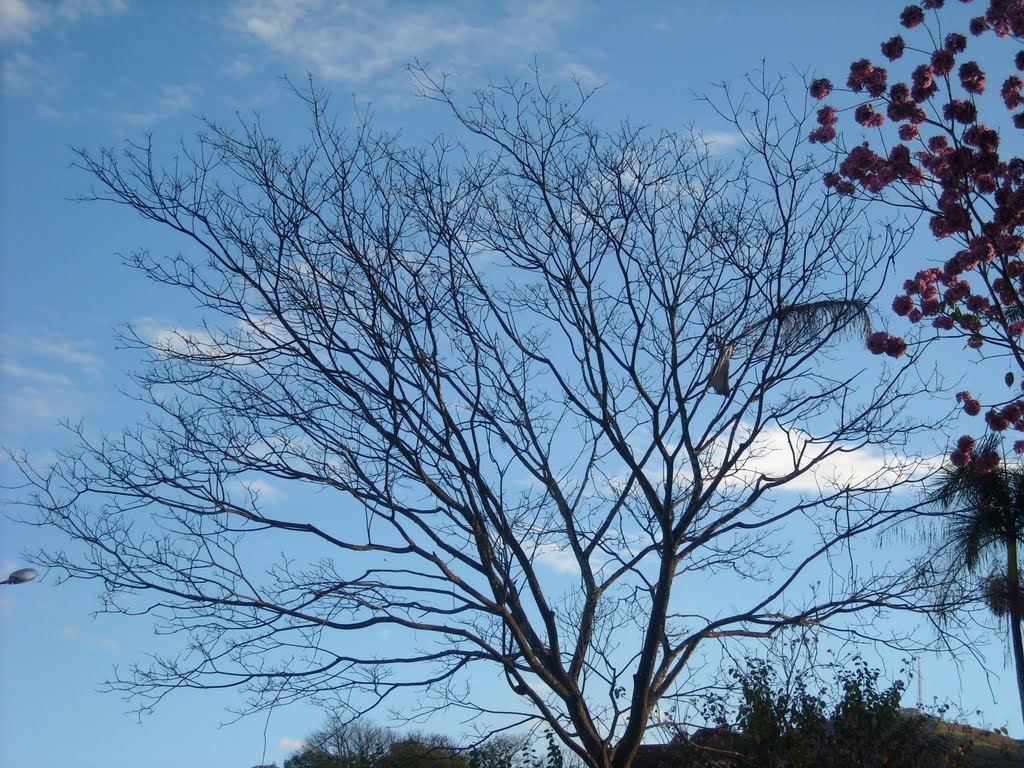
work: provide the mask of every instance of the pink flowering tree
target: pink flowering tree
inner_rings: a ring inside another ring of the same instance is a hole
[[[972,55],[971,37],[1020,41],[1024,35],[1024,0],[989,0],[984,12],[970,20],[968,33],[941,31],[943,0],[928,0],[904,9],[898,17],[906,32],[881,43],[881,59],[853,61],[844,89],[858,101],[844,110],[863,128],[877,130],[877,137],[849,148],[837,144],[843,157],[837,172],[827,174],[825,185],[845,195],[877,197],[926,216],[933,235],[946,246],[943,265],[924,268],[905,281],[902,292],[892,300],[893,312],[914,324],[930,324],[942,335],[961,340],[965,348],[1010,361],[1004,381],[1011,391],[985,403],[969,391],[958,392],[957,401],[969,416],[983,415],[991,432],[1024,431],[1024,398],[1013,383],[1024,380],[1024,360],[1021,338],[1024,333],[1024,237],[1024,158],[1009,155],[1004,147],[1024,129],[1024,49],[1009,45],[1000,72],[986,72]],[[977,441],[967,434],[959,439],[949,458],[957,468],[972,464],[979,472],[991,472],[1001,463],[997,450],[976,451]],[[817,112],[817,126],[810,134],[811,142],[837,143],[841,109],[826,102]],[[871,353],[898,356],[907,349],[902,337],[878,330],[866,339]],[[835,90],[830,80],[814,79],[809,89],[814,98],[826,101]],[[1012,445],[1017,454],[1024,452],[1024,439],[1016,439]],[[999,87],[999,101],[992,98],[993,87]]]
[[[821,105],[810,141],[837,145],[841,160],[837,172],[826,174],[825,185],[841,194],[879,198],[926,216],[933,236],[944,244],[942,265],[926,267],[908,279],[892,303],[893,311],[913,324],[930,324],[940,335],[958,339],[972,355],[1008,361],[1008,369],[998,389],[978,384],[989,394],[984,397],[965,390],[956,394],[957,402],[970,417],[983,414],[989,433],[983,441],[963,434],[951,452],[946,482],[936,495],[944,504],[969,502],[964,513],[954,515],[945,547],[955,549],[961,566],[973,571],[989,545],[1004,545],[1007,561],[981,583],[1005,586],[994,602],[992,589],[986,597],[990,605],[1005,604],[1021,702],[1024,714],[1024,641],[1021,630],[1023,607],[1017,555],[1024,515],[1020,495],[1020,467],[1000,467],[1000,432],[1024,432],[1024,398],[1015,383],[1024,380],[1024,297],[1024,158],[1011,154],[1024,128],[1024,49],[1024,0],[989,0],[983,12],[970,20],[967,30],[942,33],[942,22],[952,15],[941,0],[926,0],[903,9],[898,20],[907,31],[881,43],[881,54],[891,65],[863,58],[852,63],[845,87],[857,100],[846,108],[856,123],[877,135],[851,148],[839,144],[840,109],[830,103]],[[867,337],[870,352],[898,356],[907,348],[903,338],[880,330]],[[1000,45],[979,46],[975,41],[996,38],[1014,43],[985,70],[975,54],[996,52]],[[827,100],[835,89],[828,79],[816,79],[809,88],[814,99]],[[1024,454],[1024,439],[1014,439],[1013,451]]]

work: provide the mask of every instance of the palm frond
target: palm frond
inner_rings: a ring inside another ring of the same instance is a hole
[[[797,354],[829,340],[868,334],[871,328],[867,302],[860,299],[829,299],[780,307],[766,318],[744,328],[736,341],[737,353],[752,356],[778,338],[778,346],[788,354]]]
[[[767,317],[743,328],[733,341],[713,340],[718,346],[718,355],[708,379],[708,386],[720,395],[727,395],[731,391],[728,379],[730,359],[735,356],[753,359],[765,348],[781,349],[784,354],[800,354],[828,341],[861,333],[866,335],[871,329],[868,313],[868,303],[860,299],[830,299],[780,307]]]
[[[930,493],[930,499],[952,515],[946,529],[946,540],[953,553],[956,561],[972,573],[977,571],[992,550],[1004,547],[1008,536],[1018,536],[1022,521],[1021,506],[1024,502],[1024,468],[1003,463],[995,471],[979,473],[973,461],[962,467],[951,466],[944,469],[938,483]],[[996,435],[989,435],[976,446],[976,454],[998,449],[1000,441]]]

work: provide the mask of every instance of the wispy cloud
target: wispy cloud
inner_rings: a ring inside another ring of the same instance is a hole
[[[89,374],[98,376],[101,363],[100,359],[94,354],[86,350],[82,342],[58,339],[51,337],[29,336],[14,337],[9,335],[2,338],[3,346],[8,350],[31,354],[38,357],[50,358],[58,362],[79,367]]]
[[[248,500],[268,504],[272,504],[282,501],[285,497],[285,493],[277,486],[263,479],[251,479],[249,480],[238,480],[230,483],[228,488],[229,492],[236,496],[244,496]]]
[[[125,0],[60,0],[60,2],[28,2],[28,0],[0,0],[0,43],[27,42],[35,32],[58,24],[75,24],[87,17],[108,14],[123,11],[126,6]]]
[[[126,112],[121,115],[122,121],[140,127],[150,126],[164,119],[177,115],[190,107],[192,103],[192,97],[187,89],[178,85],[165,85],[161,89],[156,101],[145,110]]]
[[[63,373],[56,373],[23,366],[17,362],[10,360],[0,360],[0,375],[22,380],[26,380],[48,385],[61,386],[71,386],[71,379]]]
[[[743,140],[742,135],[737,131],[721,131],[709,130],[697,132],[698,137],[708,146],[708,150],[713,153],[723,152],[740,144]]]
[[[3,61],[2,70],[2,81],[4,90],[8,93],[22,95],[30,94],[37,97],[51,98],[66,87],[67,79],[49,62],[18,51]]]
[[[495,16],[481,18],[480,6],[434,2],[412,4],[344,2],[333,0],[236,0],[230,15],[235,26],[277,53],[296,60],[321,77],[354,83],[392,77],[412,60],[428,60],[438,68],[468,69],[513,56],[521,63],[538,51],[557,50],[559,32],[573,20],[578,4],[570,0],[542,0],[523,4],[509,3]]]
[[[288,737],[282,737],[278,743],[278,749],[286,751],[295,751],[305,749],[308,745],[306,741],[301,739],[296,739]]]
[[[578,574],[580,570],[580,565],[571,549],[555,544],[539,544],[534,549],[534,554],[537,562],[561,574]]]
[[[66,626],[61,628],[60,633],[61,637],[65,638],[94,651],[104,651],[114,653],[121,653],[121,647],[115,639],[107,636],[99,635],[86,634],[74,627]]]
[[[0,419],[5,429],[23,432],[54,425],[61,419],[81,417],[87,401],[86,391],[102,376],[102,360],[90,351],[86,343],[45,335],[36,335],[29,333],[0,334],[0,349],[4,350],[0,362]]]
[[[0,0],[0,42],[9,42],[13,40],[24,40],[28,38],[32,29],[43,24],[43,14],[38,6],[34,7],[24,0]]]

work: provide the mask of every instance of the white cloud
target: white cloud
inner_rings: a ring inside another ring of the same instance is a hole
[[[278,749],[286,751],[295,751],[305,749],[308,745],[306,741],[302,739],[296,739],[288,737],[282,737],[278,743]]]
[[[708,145],[709,151],[713,153],[725,151],[740,144],[743,140],[742,135],[736,131],[717,131],[711,130],[698,132],[699,138]]]
[[[346,2],[331,0],[237,0],[232,9],[232,19],[236,27],[280,54],[297,60],[323,78],[356,83],[393,76],[413,60],[428,60],[437,68],[470,68],[505,57],[514,57],[517,62],[527,61],[536,51],[557,50],[558,31],[574,18],[576,2],[551,0],[508,5],[509,12],[490,18],[479,18],[471,6],[436,3],[409,4]]]
[[[31,29],[42,22],[38,10],[34,9],[24,0],[0,0],[0,41],[6,42],[12,40],[19,40],[27,38]]]
[[[149,126],[163,119],[172,117],[189,108],[192,102],[191,96],[187,90],[181,86],[175,85],[161,87],[160,94],[155,103],[148,110],[128,112],[121,115],[122,121],[139,126]]]
[[[75,24],[87,17],[120,12],[126,8],[125,0],[62,0],[56,3],[50,2],[36,2],[30,3],[25,0],[0,0],[0,42],[27,41],[35,31],[60,23]]]
[[[539,544],[533,549],[536,562],[559,573],[568,574],[577,574],[581,571],[575,556],[570,548],[556,544]]]
[[[566,66],[569,76],[581,84],[580,85],[586,88],[594,88],[599,87],[605,83],[605,80],[598,75],[594,70],[587,66],[578,62],[568,62]]]
[[[230,485],[229,490],[234,494],[239,494],[247,496],[251,495],[256,497],[260,502],[272,504],[280,501],[285,498],[285,493],[278,487],[263,479],[254,479],[250,480],[238,480]]]
[[[921,479],[935,469],[941,459],[923,460],[886,453],[876,448],[863,448],[835,451],[842,446],[828,446],[813,441],[810,435],[797,429],[784,430],[779,427],[768,427],[761,432],[747,451],[746,457],[729,476],[728,483],[752,485],[763,476],[769,479],[783,477],[799,468],[805,471],[781,487],[792,492],[814,492],[820,489],[835,489],[850,486],[881,488],[914,478]],[[808,466],[815,458],[829,451],[834,451],[812,467]],[[713,454],[709,460],[716,461]]]

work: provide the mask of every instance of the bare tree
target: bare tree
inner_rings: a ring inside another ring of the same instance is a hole
[[[805,147],[807,105],[788,103],[774,83],[761,90],[756,110],[724,102],[742,139],[740,151],[716,157],[698,135],[658,134],[629,125],[603,132],[584,119],[587,93],[565,99],[535,83],[512,81],[458,104],[443,83],[423,77],[427,95],[450,108],[462,137],[411,147],[368,126],[339,127],[319,93],[303,96],[313,119],[308,146],[289,153],[254,122],[232,130],[211,124],[163,171],[148,142],[79,157],[98,183],[94,198],[122,204],[180,234],[183,251],[170,257],[139,250],[128,261],[155,281],[187,290],[206,310],[201,331],[125,337],[149,352],[138,382],[152,419],[116,438],[89,438],[47,471],[23,463],[42,522],[85,544],[83,557],[46,554],[46,565],[104,583],[106,610],[156,615],[164,629],[189,635],[189,652],[138,666],[114,684],[152,703],[173,689],[237,686],[251,692],[250,707],[324,696],[363,713],[405,689],[422,689],[422,705],[497,713],[499,727],[542,722],[591,767],[629,766],[659,700],[682,696],[715,646],[803,625],[857,634],[884,607],[912,607],[913,571],[856,561],[855,543],[900,523],[913,499],[901,451],[921,424],[902,420],[909,358],[880,365],[864,351],[865,313],[907,233],[894,227],[868,228],[857,202],[820,190],[822,168]],[[488,668],[507,682],[513,705],[481,693]],[[266,482],[290,484],[286,503],[262,504],[259,492]],[[401,655],[376,653],[381,629],[405,644]],[[856,455],[861,469],[847,472],[843,458]]]

